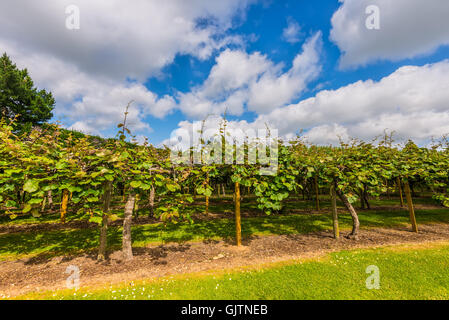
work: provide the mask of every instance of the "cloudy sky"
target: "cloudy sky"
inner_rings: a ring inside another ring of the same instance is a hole
[[[229,0],[57,0],[2,0],[0,4],[0,50],[7,53],[22,68],[27,67],[37,86],[52,91],[57,101],[53,121],[60,121],[65,127],[105,136],[114,136],[126,105],[132,99],[129,119],[133,133],[140,137],[146,136],[154,144],[158,145],[179,129],[192,127],[207,116],[208,126],[216,128],[220,114],[226,112],[233,128],[264,128],[266,123],[277,129],[281,135],[288,137],[302,130],[311,142],[325,144],[337,142],[339,137],[369,139],[380,134],[386,129],[395,131],[398,138],[411,138],[421,143],[449,132],[449,0],[324,0],[313,1]],[[66,28],[76,24],[70,4],[79,8],[79,28]],[[378,21],[372,8],[373,4],[378,10]]]

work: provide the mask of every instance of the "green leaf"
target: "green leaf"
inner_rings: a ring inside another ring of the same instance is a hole
[[[443,204],[445,207],[449,207],[449,197],[447,200],[446,198],[443,202]]]
[[[109,214],[109,218],[111,221],[115,221],[119,219],[118,215],[116,214],[111,214],[110,216]]]
[[[151,187],[152,186],[148,184],[144,184],[144,183],[139,187],[143,190],[149,190]]]
[[[29,212],[32,208],[31,204],[26,204],[23,209],[22,212],[25,213]]]
[[[67,188],[69,191],[73,193],[74,192],[81,192],[83,189],[80,187],[75,186],[71,186]]]
[[[212,191],[210,189],[206,189],[204,193],[205,196],[210,197],[212,195]]]
[[[59,170],[63,169],[66,165],[65,163],[59,162],[57,163],[56,163],[55,167],[58,171]]]
[[[32,193],[38,190],[39,186],[39,181],[35,180],[27,180],[23,187],[23,189],[25,192]]]
[[[139,188],[141,186],[142,182],[140,181],[132,181],[130,184],[132,188]]]
[[[91,197],[87,198],[87,201],[90,202],[95,202],[99,201],[99,198],[97,197]]]
[[[205,193],[205,188],[203,186],[199,186],[201,187],[196,188],[196,192],[201,195]]]
[[[168,184],[167,187],[168,190],[172,192],[176,191],[177,190],[177,186],[172,184]]]
[[[90,217],[89,222],[93,222],[98,224],[101,225],[102,223],[102,217],[98,216],[92,216],[94,217]]]
[[[6,203],[6,207],[16,207],[17,205],[17,203],[16,202],[12,200],[8,200]]]
[[[27,202],[30,204],[38,204],[42,202],[43,200],[43,198],[34,198],[30,200]]]
[[[8,169],[3,172],[5,173],[7,177],[9,177],[14,174],[17,173],[23,172],[22,171],[22,169]]]

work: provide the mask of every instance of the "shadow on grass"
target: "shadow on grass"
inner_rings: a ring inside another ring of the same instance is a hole
[[[38,232],[13,233],[0,235],[0,258],[9,258],[14,259],[28,255],[46,257],[94,252],[98,245],[99,228],[94,229],[75,229]],[[136,249],[136,253],[145,252],[142,248],[151,243],[158,244],[176,243],[184,245],[189,241],[202,241],[208,243],[213,243],[218,240],[223,241],[230,245],[234,244],[235,229],[234,218],[205,221],[192,224],[169,224],[165,226],[161,224],[135,225],[132,230],[133,245]],[[281,235],[314,233],[332,230],[332,220],[330,214],[296,214],[294,215],[275,215],[263,217],[249,218],[242,219],[242,235],[245,242],[249,243],[254,236],[265,235]],[[393,211],[364,211],[359,214],[360,222],[362,227],[396,227],[409,225],[408,211],[404,210],[395,210]],[[449,223],[449,209],[435,209],[431,210],[417,210],[416,214],[418,223]],[[108,234],[108,247],[116,249],[121,248],[121,227],[109,227]],[[352,220],[348,214],[339,214],[339,226],[343,229],[352,227]]]

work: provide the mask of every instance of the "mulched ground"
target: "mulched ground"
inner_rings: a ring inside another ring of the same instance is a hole
[[[67,277],[66,268],[70,265],[79,266],[81,273],[81,286],[102,286],[129,281],[166,276],[170,275],[203,271],[220,270],[245,266],[254,266],[262,264],[318,256],[328,252],[348,249],[372,247],[396,244],[428,242],[442,240],[449,240],[449,224],[429,224],[419,226],[420,230],[418,234],[411,232],[408,228],[386,229],[382,228],[368,229],[361,229],[359,241],[347,239],[343,237],[346,233],[342,233],[341,239],[334,240],[330,232],[323,232],[304,235],[290,235],[255,237],[245,240],[241,248],[237,248],[231,243],[224,241],[210,241],[198,243],[173,244],[134,249],[135,258],[130,262],[122,262],[120,251],[111,253],[107,261],[100,263],[96,261],[94,253],[70,257],[36,258],[0,262],[0,297],[10,297],[34,291],[64,289]]]

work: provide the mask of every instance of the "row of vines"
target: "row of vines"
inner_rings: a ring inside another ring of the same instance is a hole
[[[74,212],[100,225],[98,259],[105,259],[107,248],[107,234],[108,224],[117,219],[117,215],[111,213],[111,200],[120,196],[123,202],[123,253],[125,259],[132,259],[131,230],[133,215],[138,203],[148,209],[148,214],[166,223],[193,223],[191,205],[197,195],[202,195],[206,211],[201,214],[208,214],[209,200],[213,192],[224,192],[224,185],[233,186],[234,192],[236,231],[236,244],[241,245],[240,203],[242,190],[251,190],[255,195],[258,208],[269,215],[282,213],[286,199],[301,192],[314,196],[316,207],[320,210],[319,193],[325,192],[331,196],[335,238],[339,237],[336,201],[340,200],[352,217],[353,227],[349,237],[357,239],[359,228],[359,220],[354,204],[359,201],[362,206],[369,206],[369,198],[385,194],[393,187],[399,192],[403,206],[403,194],[407,201],[413,230],[418,231],[413,208],[411,188],[418,186],[430,191],[435,199],[445,206],[449,206],[449,149],[446,139],[429,147],[419,147],[411,141],[401,146],[393,144],[391,136],[387,135],[370,143],[354,140],[336,147],[311,145],[299,138],[288,142],[278,141],[278,167],[275,175],[260,175],[260,164],[237,164],[235,158],[240,157],[247,160],[247,148],[243,149],[243,155],[234,154],[234,160],[226,164],[216,164],[205,161],[201,164],[176,164],[171,160],[168,148],[156,148],[147,142],[140,144],[129,142],[131,134],[126,126],[126,120],[118,126],[118,136],[114,139],[101,139],[73,133],[51,124],[35,128],[25,135],[15,134],[13,122],[4,120],[0,121],[0,203],[2,211],[13,219],[19,214],[31,214],[38,219],[48,208],[57,204],[62,224],[66,221],[67,211]],[[219,133],[224,138],[226,134],[226,119]],[[199,144],[203,146],[213,142],[201,138]]]

